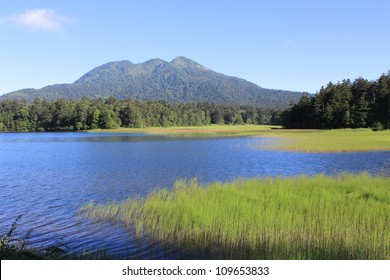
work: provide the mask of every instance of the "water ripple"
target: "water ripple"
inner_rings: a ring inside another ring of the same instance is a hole
[[[313,175],[318,173],[331,174],[343,172],[351,172],[355,173],[365,171],[375,174],[390,176],[390,152],[342,153],[305,153],[278,151],[269,151],[260,147],[267,147],[272,139],[250,138],[200,139],[195,140],[154,136],[119,134],[59,133],[9,133],[0,135],[0,228],[5,232],[19,214],[23,215],[17,230],[19,237],[32,229],[31,245],[43,246],[62,241],[70,246],[70,251],[107,252],[118,258],[163,259],[177,257],[172,247],[163,247],[156,241],[136,238],[134,232],[127,230],[116,224],[92,222],[79,217],[78,208],[83,204],[92,200],[102,203],[115,200],[122,200],[129,196],[136,197],[143,197],[154,188],[169,187],[179,178],[189,179],[196,177],[202,183],[217,181],[228,181],[240,177],[290,176],[302,174]]]

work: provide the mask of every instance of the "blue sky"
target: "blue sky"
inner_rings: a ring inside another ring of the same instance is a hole
[[[159,58],[169,61],[178,56],[186,56],[218,72],[246,79],[263,87],[270,88],[315,92],[330,81],[336,82],[346,78],[354,79],[361,76],[372,81],[390,69],[390,1],[384,0],[351,1],[347,0],[239,0],[198,0],[194,1],[164,0],[80,0],[76,1],[0,0],[0,94],[23,88],[37,88],[56,83],[71,83],[91,69],[107,62],[127,59],[137,64],[153,58]]]

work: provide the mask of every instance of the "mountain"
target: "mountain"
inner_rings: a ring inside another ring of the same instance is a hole
[[[50,100],[61,98],[70,99],[80,99],[84,97],[96,98],[100,97],[104,98],[112,96],[122,99],[130,97],[136,99],[164,100],[170,102],[197,102],[208,101],[217,103],[240,104],[245,105],[250,104],[261,105],[269,107],[286,107],[293,102],[297,102],[302,93],[289,91],[266,89],[243,79],[229,76],[215,72],[190,59],[183,57],[178,57],[169,62],[159,59],[153,59],[143,63],[135,64],[127,60],[107,63],[92,70],[71,84],[59,84],[47,86],[40,89],[23,89],[3,95],[0,99],[7,99],[14,98],[32,100],[37,97]]]

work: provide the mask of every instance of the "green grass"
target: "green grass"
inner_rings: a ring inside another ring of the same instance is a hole
[[[371,129],[347,129],[325,130],[287,130],[277,126],[241,125],[234,126],[232,125],[211,125],[202,127],[180,127],[135,129],[129,128],[123,128],[112,130],[94,130],[91,132],[111,132],[134,133],[142,133],[158,135],[188,137],[215,137],[238,136],[271,137],[280,138],[276,141],[267,148],[272,149],[305,152],[344,152],[390,150],[390,130],[373,132]]]
[[[105,129],[98,129],[87,131],[92,133],[96,132],[119,133],[143,133],[148,134],[169,136],[192,137],[204,137],[233,136],[253,136],[262,135],[267,132],[270,132],[272,129],[281,128],[280,126],[258,125],[207,125],[209,126],[189,127],[159,127],[137,128],[121,128],[109,130]]]
[[[276,145],[271,148],[294,151],[309,152],[344,152],[367,151],[379,151],[390,150],[390,130],[373,132],[371,129],[347,129],[325,130],[285,130],[281,129],[268,135],[282,138]]]
[[[215,183],[204,186],[199,185],[196,180],[188,181],[177,181],[172,190],[162,189],[153,191],[144,199],[128,199],[126,201],[103,204],[88,203],[82,209],[86,216],[95,220],[119,222],[128,227],[135,227],[140,236],[145,235],[159,240],[164,244],[171,244],[209,254],[209,258],[278,259],[390,259],[390,178],[372,177],[366,173],[357,175],[345,174],[335,177],[319,175],[312,177],[303,176],[291,178],[239,179],[229,183]]]

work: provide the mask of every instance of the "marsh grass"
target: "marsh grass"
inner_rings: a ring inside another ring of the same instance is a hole
[[[347,129],[325,130],[286,130],[282,129],[267,135],[270,136],[279,137],[280,141],[275,143],[275,144],[272,148],[292,151],[309,152],[344,152],[367,151],[383,151],[390,150],[390,130],[382,131],[373,131],[370,129]]]
[[[312,130],[308,129],[304,130],[283,129],[279,126],[255,125],[212,125],[200,127],[179,127],[157,128],[145,128],[141,129],[127,128],[123,128],[112,130],[93,130],[93,132],[141,133],[166,136],[195,138],[200,137],[233,137],[238,136],[269,137],[278,138],[278,141],[273,141],[272,145],[267,146],[268,149],[275,150],[282,150],[304,152],[345,152],[368,151],[385,151],[390,150],[390,130],[380,131],[373,131],[370,129],[346,129],[324,130]]]
[[[99,129],[88,131],[93,133],[95,132],[118,133],[143,133],[147,134],[168,136],[177,137],[208,137],[251,136],[255,136],[264,134],[265,132],[269,132],[273,129],[280,129],[280,126],[258,125],[207,125],[209,126],[189,127],[159,127],[137,128],[123,128],[108,130]]]
[[[197,251],[202,258],[253,259],[390,259],[390,178],[374,177],[364,173],[356,175],[344,174],[334,177],[319,175],[312,177],[304,176],[289,178],[239,179],[229,183],[213,183],[206,186],[200,185],[196,180],[186,181],[180,180],[176,182],[172,190],[164,189],[155,190],[144,199],[128,199],[122,202],[103,204],[90,203],[81,208],[87,217],[97,220],[119,222],[126,227],[135,227],[139,236],[145,235],[159,240],[163,243]]]

